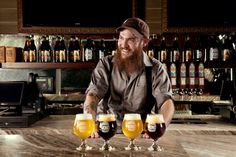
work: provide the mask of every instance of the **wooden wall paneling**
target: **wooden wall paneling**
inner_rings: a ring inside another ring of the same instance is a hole
[[[161,0],[146,0],[145,9],[145,19],[148,24],[150,28],[150,33],[153,34],[160,34],[161,32]]]
[[[13,34],[18,33],[17,26],[17,0],[1,0],[0,3],[0,34]]]

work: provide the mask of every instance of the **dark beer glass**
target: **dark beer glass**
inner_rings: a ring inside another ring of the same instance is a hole
[[[110,151],[116,149],[110,145],[109,142],[110,138],[111,138],[116,134],[117,128],[117,124],[116,119],[114,114],[99,114],[97,118],[97,131],[100,137],[102,137],[104,139],[104,143],[100,150],[108,150]]]
[[[163,151],[163,148],[157,144],[157,140],[163,135],[166,129],[166,127],[163,116],[162,114],[148,114],[145,122],[144,127],[145,132],[153,141],[152,145],[147,149],[150,151]]]

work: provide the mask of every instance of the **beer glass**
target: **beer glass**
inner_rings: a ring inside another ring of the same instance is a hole
[[[99,114],[97,118],[97,131],[100,137],[102,137],[104,139],[104,143],[100,150],[107,150],[111,151],[116,149],[110,145],[109,144],[109,139],[115,135],[116,134],[117,126],[116,118],[114,114]]]
[[[161,147],[157,144],[157,140],[163,135],[166,129],[166,128],[163,116],[162,114],[148,114],[146,118],[146,120],[144,126],[145,133],[152,139],[153,139],[153,143],[152,144],[148,149],[150,151],[163,151],[163,148]]]
[[[122,123],[122,130],[125,136],[129,138],[130,140],[129,146],[125,147],[125,150],[140,150],[141,148],[134,144],[134,139],[138,137],[142,133],[143,129],[143,122],[142,122],[140,114],[137,114],[134,113],[130,114],[125,114]]]
[[[94,132],[95,126],[94,121],[92,115],[93,114],[76,114],[75,121],[74,119],[73,132],[74,134],[81,139],[81,145],[77,148],[76,149],[80,151],[83,151],[90,150],[93,148],[86,144],[86,139]]]

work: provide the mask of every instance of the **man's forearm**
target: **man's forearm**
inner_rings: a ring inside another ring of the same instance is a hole
[[[83,112],[86,113],[91,113],[95,119],[97,105],[99,101],[98,97],[96,96],[97,95],[91,92],[89,92],[86,96],[86,98],[84,104]]]
[[[165,101],[160,110],[160,113],[164,115],[163,116],[165,121],[166,126],[168,126],[171,121],[175,111],[174,104],[172,100],[170,99],[166,101]]]

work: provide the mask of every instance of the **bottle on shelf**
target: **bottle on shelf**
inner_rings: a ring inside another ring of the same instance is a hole
[[[36,62],[38,58],[37,57],[37,51],[34,40],[34,36],[32,35],[31,34],[30,40],[29,55],[29,62]]]
[[[205,86],[205,75],[204,68],[204,64],[200,62],[198,66],[197,72],[198,74],[198,84],[197,95],[203,95],[204,90]]]
[[[80,46],[81,44],[78,37],[75,37],[74,46],[73,61],[76,62],[80,62],[81,60],[81,47]]]
[[[102,39],[101,39],[98,46],[98,59],[100,59],[107,55],[107,51],[105,43],[106,42]]]
[[[161,40],[160,48],[159,53],[160,51],[160,60],[162,63],[166,63],[168,60],[168,55],[167,57],[168,53],[168,50],[167,49],[165,37],[163,36]]]
[[[221,45],[222,43],[221,47],[222,61],[230,61],[232,56],[233,49],[232,40],[231,42],[231,37],[229,37],[229,36],[225,34],[225,35],[222,36],[221,41]]]
[[[70,62],[76,62],[76,58],[75,60],[76,56],[74,59],[75,42],[75,37],[73,36],[71,36],[69,41],[68,52],[69,54],[69,58]]]
[[[186,79],[187,79],[186,76],[187,78],[186,71],[187,73],[186,69],[186,65],[183,61],[180,66],[180,84],[179,91],[179,95],[183,95],[186,94],[186,86],[187,82]]]
[[[184,56],[181,57],[184,57],[184,61],[187,63],[192,61],[193,58],[191,57],[193,57],[192,46],[190,39],[190,36],[186,36],[185,42],[184,45]]]
[[[177,94],[179,91],[179,71],[178,71],[180,67],[179,68],[180,58],[180,50],[178,38],[179,37],[175,36],[172,44],[170,55],[170,63],[171,61],[170,68],[170,76],[172,84],[173,94]]]
[[[177,81],[177,71],[176,64],[175,63],[171,63],[170,66],[170,76],[169,74],[170,78],[171,81],[173,94],[177,94],[179,91],[178,92]]]
[[[155,57],[154,56],[154,52],[155,48],[154,45],[154,41],[153,36],[150,36],[150,38],[147,48],[147,55],[151,58]]]
[[[196,90],[195,92],[196,83],[196,79],[195,74],[196,73],[195,69],[195,65],[192,61],[189,65],[188,72],[188,81],[189,79],[188,86],[188,95],[192,96],[191,95],[195,94]]]
[[[206,49],[204,45],[204,42],[203,37],[198,37],[196,42],[196,46],[194,50],[194,55],[193,59],[194,57],[194,62],[205,62],[206,58],[205,60],[205,50],[206,52],[205,48]]]
[[[63,36],[60,41],[59,50],[59,62],[69,62],[69,58],[67,54],[68,54],[66,48],[64,38]]]
[[[219,39],[216,35],[212,34],[214,35],[210,35],[208,41],[209,50],[208,48],[209,55],[209,61],[219,61],[220,59],[220,54],[219,43]]]
[[[23,61],[25,62],[29,62],[29,58],[30,46],[31,42],[30,41],[30,37],[28,36],[26,36],[25,42],[23,50]]]
[[[43,35],[42,40],[39,52],[39,59],[40,57],[39,61],[42,62],[51,62],[52,60],[52,52],[51,47],[49,42],[49,38],[48,36],[44,36]]]
[[[173,63],[179,63],[180,61],[180,52],[179,41],[177,36],[175,36],[174,39],[171,49],[170,56],[171,54],[170,59],[170,61]]]
[[[92,39],[88,38],[84,46],[84,61],[93,61],[95,56],[95,48],[94,41]]]
[[[60,54],[60,42],[61,38],[58,36],[57,35],[56,40],[54,45],[53,56],[53,62],[60,62],[59,58]]]

